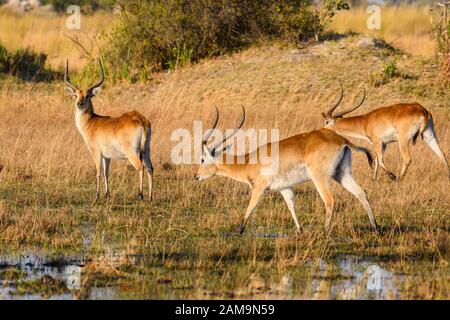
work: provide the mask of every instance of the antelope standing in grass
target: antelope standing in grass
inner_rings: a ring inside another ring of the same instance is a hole
[[[195,175],[195,180],[204,180],[215,175],[224,176],[248,184],[251,189],[251,197],[244,218],[237,231],[242,234],[249,219],[264,192],[268,190],[279,191],[283,197],[292,216],[298,232],[300,232],[300,225],[297,219],[294,206],[294,193],[292,189],[295,185],[312,180],[326,207],[325,230],[329,232],[334,209],[334,199],[331,189],[331,179],[335,180],[356,197],[362,204],[374,229],[377,230],[377,226],[364,190],[357,183],[352,175],[352,160],[351,149],[365,153],[371,165],[373,158],[369,151],[352,143],[330,130],[322,129],[289,137],[278,142],[278,170],[268,173],[262,169],[268,164],[263,164],[261,160],[263,153],[272,156],[272,149],[276,150],[273,142],[258,147],[255,151],[242,155],[225,155],[226,146],[219,149],[219,146],[224,145],[243,125],[245,118],[245,111],[243,107],[243,116],[239,126],[222,141],[211,146],[207,146],[207,141],[218,123],[219,113],[216,107],[216,115],[211,131],[207,132],[203,138],[203,150],[201,162]],[[233,162],[227,161],[227,157],[231,157]],[[249,159],[256,159],[252,163]]]
[[[325,127],[334,131],[339,134],[356,138],[364,139],[370,142],[374,146],[376,157],[373,179],[377,178],[378,171],[379,167],[383,168],[390,178],[393,180],[397,179],[396,175],[385,166],[383,159],[383,155],[388,144],[394,142],[398,141],[403,162],[400,174],[400,178],[404,177],[411,162],[410,151],[411,141],[414,145],[419,135],[444,164],[450,179],[450,170],[445,156],[439,146],[434,127],[432,114],[418,103],[401,103],[379,108],[363,115],[343,118],[343,116],[352,112],[361,106],[365,97],[365,91],[360,103],[350,109],[332,114],[343,98],[343,89],[341,85],[341,90],[340,97],[337,103],[326,112],[322,114],[325,119]]]
[[[75,121],[78,129],[92,154],[97,174],[96,200],[98,200],[100,193],[100,181],[103,170],[105,181],[105,197],[109,197],[109,168],[111,159],[127,159],[139,173],[139,188],[138,199],[143,200],[143,185],[144,167],[147,172],[149,183],[149,198],[152,199],[153,172],[153,168],[150,157],[151,124],[145,117],[136,111],[127,112],[120,116],[115,118],[96,114],[93,108],[92,99],[97,93],[104,80],[104,74],[102,65],[100,60],[100,81],[86,90],[80,90],[70,82],[68,72],[68,61],[67,61],[65,73],[65,82],[67,85],[66,91],[75,99]]]

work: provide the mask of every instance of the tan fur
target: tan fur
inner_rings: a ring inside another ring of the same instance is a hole
[[[398,141],[403,160],[402,171],[401,169],[400,178],[404,177],[411,161],[409,149],[412,140],[413,144],[419,135],[423,137],[425,131],[429,129],[429,135],[432,143],[438,146],[437,138],[436,138],[433,125],[433,119],[431,113],[418,103],[400,103],[385,107],[379,108],[363,115],[344,118],[333,117],[332,115],[324,114],[326,121],[325,127],[330,129],[339,134],[367,140],[373,144],[377,158],[374,173],[374,178],[377,177],[378,168],[380,165],[393,180],[397,177],[384,165],[383,158],[383,154],[387,145],[392,142]],[[433,151],[437,154],[444,163],[450,176],[450,172],[445,155],[441,152],[439,147],[434,147]],[[428,145],[430,141],[426,141]]]
[[[75,99],[75,119],[77,127],[92,154],[97,173],[96,201],[99,197],[100,191],[100,180],[102,175],[104,175],[105,181],[105,196],[109,197],[109,168],[110,160],[115,159],[127,159],[139,173],[139,189],[138,198],[143,200],[143,182],[144,168],[147,172],[149,183],[149,197],[151,200],[153,189],[153,167],[150,158],[150,147],[151,125],[149,121],[142,115],[136,111],[127,112],[118,117],[101,116],[95,113],[92,104],[92,99],[95,95],[95,86],[85,91],[78,89],[69,82],[68,75],[68,65],[67,63],[66,76],[67,90]],[[103,79],[103,70],[101,70]],[[102,80],[98,86],[104,81]]]
[[[224,163],[227,156],[226,152],[222,154],[212,162],[211,158],[198,167],[196,177],[199,181],[215,175],[225,176],[249,185],[252,190],[251,198],[244,218],[239,228],[239,233],[243,232],[249,218],[263,193],[269,189],[281,192],[292,215],[298,231],[300,231],[300,226],[295,215],[292,189],[296,184],[312,180],[325,204],[326,212],[325,229],[330,230],[331,220],[334,209],[334,198],[331,191],[331,179],[335,179],[356,196],[363,204],[375,229],[376,225],[371,209],[363,189],[356,184],[351,173],[351,148],[371,155],[366,149],[353,145],[346,139],[327,129],[321,129],[293,136],[279,141],[279,171],[269,175],[261,174],[261,169],[265,167],[261,162],[261,152],[267,147],[267,154],[271,156],[273,143],[258,147],[253,153],[249,153],[242,156],[233,156],[234,161],[230,163]],[[255,153],[256,155],[257,163],[249,163]],[[208,153],[203,155],[208,158]],[[245,162],[239,165],[239,161]]]

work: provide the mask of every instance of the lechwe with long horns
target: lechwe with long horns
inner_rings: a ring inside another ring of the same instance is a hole
[[[441,151],[435,131],[432,114],[418,103],[401,103],[379,108],[362,115],[344,118],[343,116],[348,114],[360,107],[364,100],[365,96],[365,91],[360,103],[347,110],[336,113],[333,112],[341,102],[343,95],[343,89],[341,85],[340,97],[337,103],[326,112],[322,114],[325,119],[325,127],[332,130],[341,135],[368,140],[375,147],[376,158],[373,178],[376,179],[379,167],[383,168],[392,180],[397,180],[396,175],[385,166],[383,159],[384,152],[388,144],[394,142],[398,141],[403,162],[400,174],[400,178],[404,177],[411,162],[410,151],[411,141],[414,145],[419,135],[444,164],[450,178],[450,171],[445,154]]]
[[[326,207],[325,229],[329,232],[334,209],[334,199],[331,189],[331,179],[335,180],[356,197],[362,204],[374,229],[377,230],[377,226],[364,190],[355,180],[352,174],[352,149],[366,154],[370,165],[372,161],[372,156],[369,151],[351,143],[343,137],[327,129],[321,129],[293,136],[277,142],[272,142],[258,147],[255,151],[242,155],[228,155],[223,146],[243,125],[245,118],[245,110],[243,107],[243,116],[239,126],[222,141],[211,146],[206,146],[213,130],[207,132],[203,138],[203,150],[201,162],[195,175],[195,179],[202,180],[209,178],[215,175],[224,176],[248,184],[252,190],[250,201],[243,220],[238,229],[239,235],[243,232],[250,216],[255,209],[261,197],[266,190],[280,191],[292,216],[298,232],[301,230],[294,208],[294,193],[292,189],[295,185],[309,181],[313,182]],[[279,163],[276,165],[261,159],[267,155]],[[215,129],[219,119],[219,112],[216,107],[216,116],[211,129]],[[274,153],[278,151],[278,157]],[[272,170],[275,166],[278,170]]]
[[[139,173],[139,188],[138,199],[143,200],[143,185],[144,167],[147,172],[149,183],[149,197],[152,198],[153,184],[153,168],[150,157],[150,149],[151,127],[150,122],[142,115],[136,111],[127,112],[120,116],[115,118],[96,114],[93,109],[92,98],[97,94],[99,87],[104,83],[104,74],[102,65],[100,60],[100,81],[86,90],[80,90],[70,82],[68,72],[68,62],[67,60],[65,75],[66,91],[75,99],[75,121],[78,129],[92,154],[97,174],[96,201],[99,197],[100,191],[100,180],[104,170],[105,184],[105,197],[109,197],[109,168],[111,159],[127,159]]]

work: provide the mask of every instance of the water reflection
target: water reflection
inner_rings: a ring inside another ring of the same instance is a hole
[[[317,299],[399,299],[399,294],[394,283],[395,277],[393,273],[377,265],[372,262],[363,260],[352,256],[346,256],[331,264],[325,261],[321,261],[319,268],[320,272],[318,279],[313,280],[312,287],[313,297]]]
[[[57,283],[63,283],[67,289],[64,293],[52,294],[44,298],[50,299],[57,299],[62,300],[78,298],[79,291],[82,287],[82,272],[85,265],[84,257],[60,257],[56,259],[47,255],[29,254],[25,254],[17,257],[7,256],[0,256],[0,271],[5,273],[9,270],[12,272],[20,273],[20,277],[10,277],[6,276],[0,277],[0,299],[43,299],[43,295],[36,293],[17,294],[17,284],[37,280],[48,279],[53,280]],[[88,299],[113,299],[116,291],[112,288],[90,288],[83,298]]]
[[[331,261],[322,261],[317,265],[302,266],[308,270],[307,280],[293,277],[288,272],[276,279],[271,284],[259,274],[253,274],[245,286],[226,292],[208,291],[208,288],[192,288],[182,292],[177,290],[169,285],[150,280],[147,285],[152,293],[150,298],[160,298],[160,294],[174,298],[255,298],[280,299],[399,299],[399,294],[394,282],[399,277],[388,270],[370,261],[351,256],[345,256]],[[107,268],[116,268],[122,265],[142,265],[145,256],[137,254],[125,254],[113,251],[106,255],[98,257],[93,261],[86,261],[84,257],[67,257],[55,259],[46,255],[29,254],[17,257],[0,257],[0,299],[113,299],[123,297],[122,289],[114,282],[107,284],[89,283],[89,273],[93,265],[108,272]],[[45,289],[39,288],[33,292],[17,293],[17,286],[21,281],[50,279],[51,283],[63,284],[64,290],[44,294],[39,291]],[[140,296],[130,283],[125,298],[149,298],[146,296]],[[13,277],[5,276],[6,270],[15,270],[19,276]],[[299,289],[299,281],[303,283]]]

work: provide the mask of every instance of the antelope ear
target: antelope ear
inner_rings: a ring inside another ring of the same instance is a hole
[[[96,87],[98,88],[94,88],[92,91],[92,95],[94,96],[97,96],[101,91],[101,87]]]
[[[71,96],[75,96],[75,92],[74,89],[68,86],[65,88],[66,93],[70,95]]]

